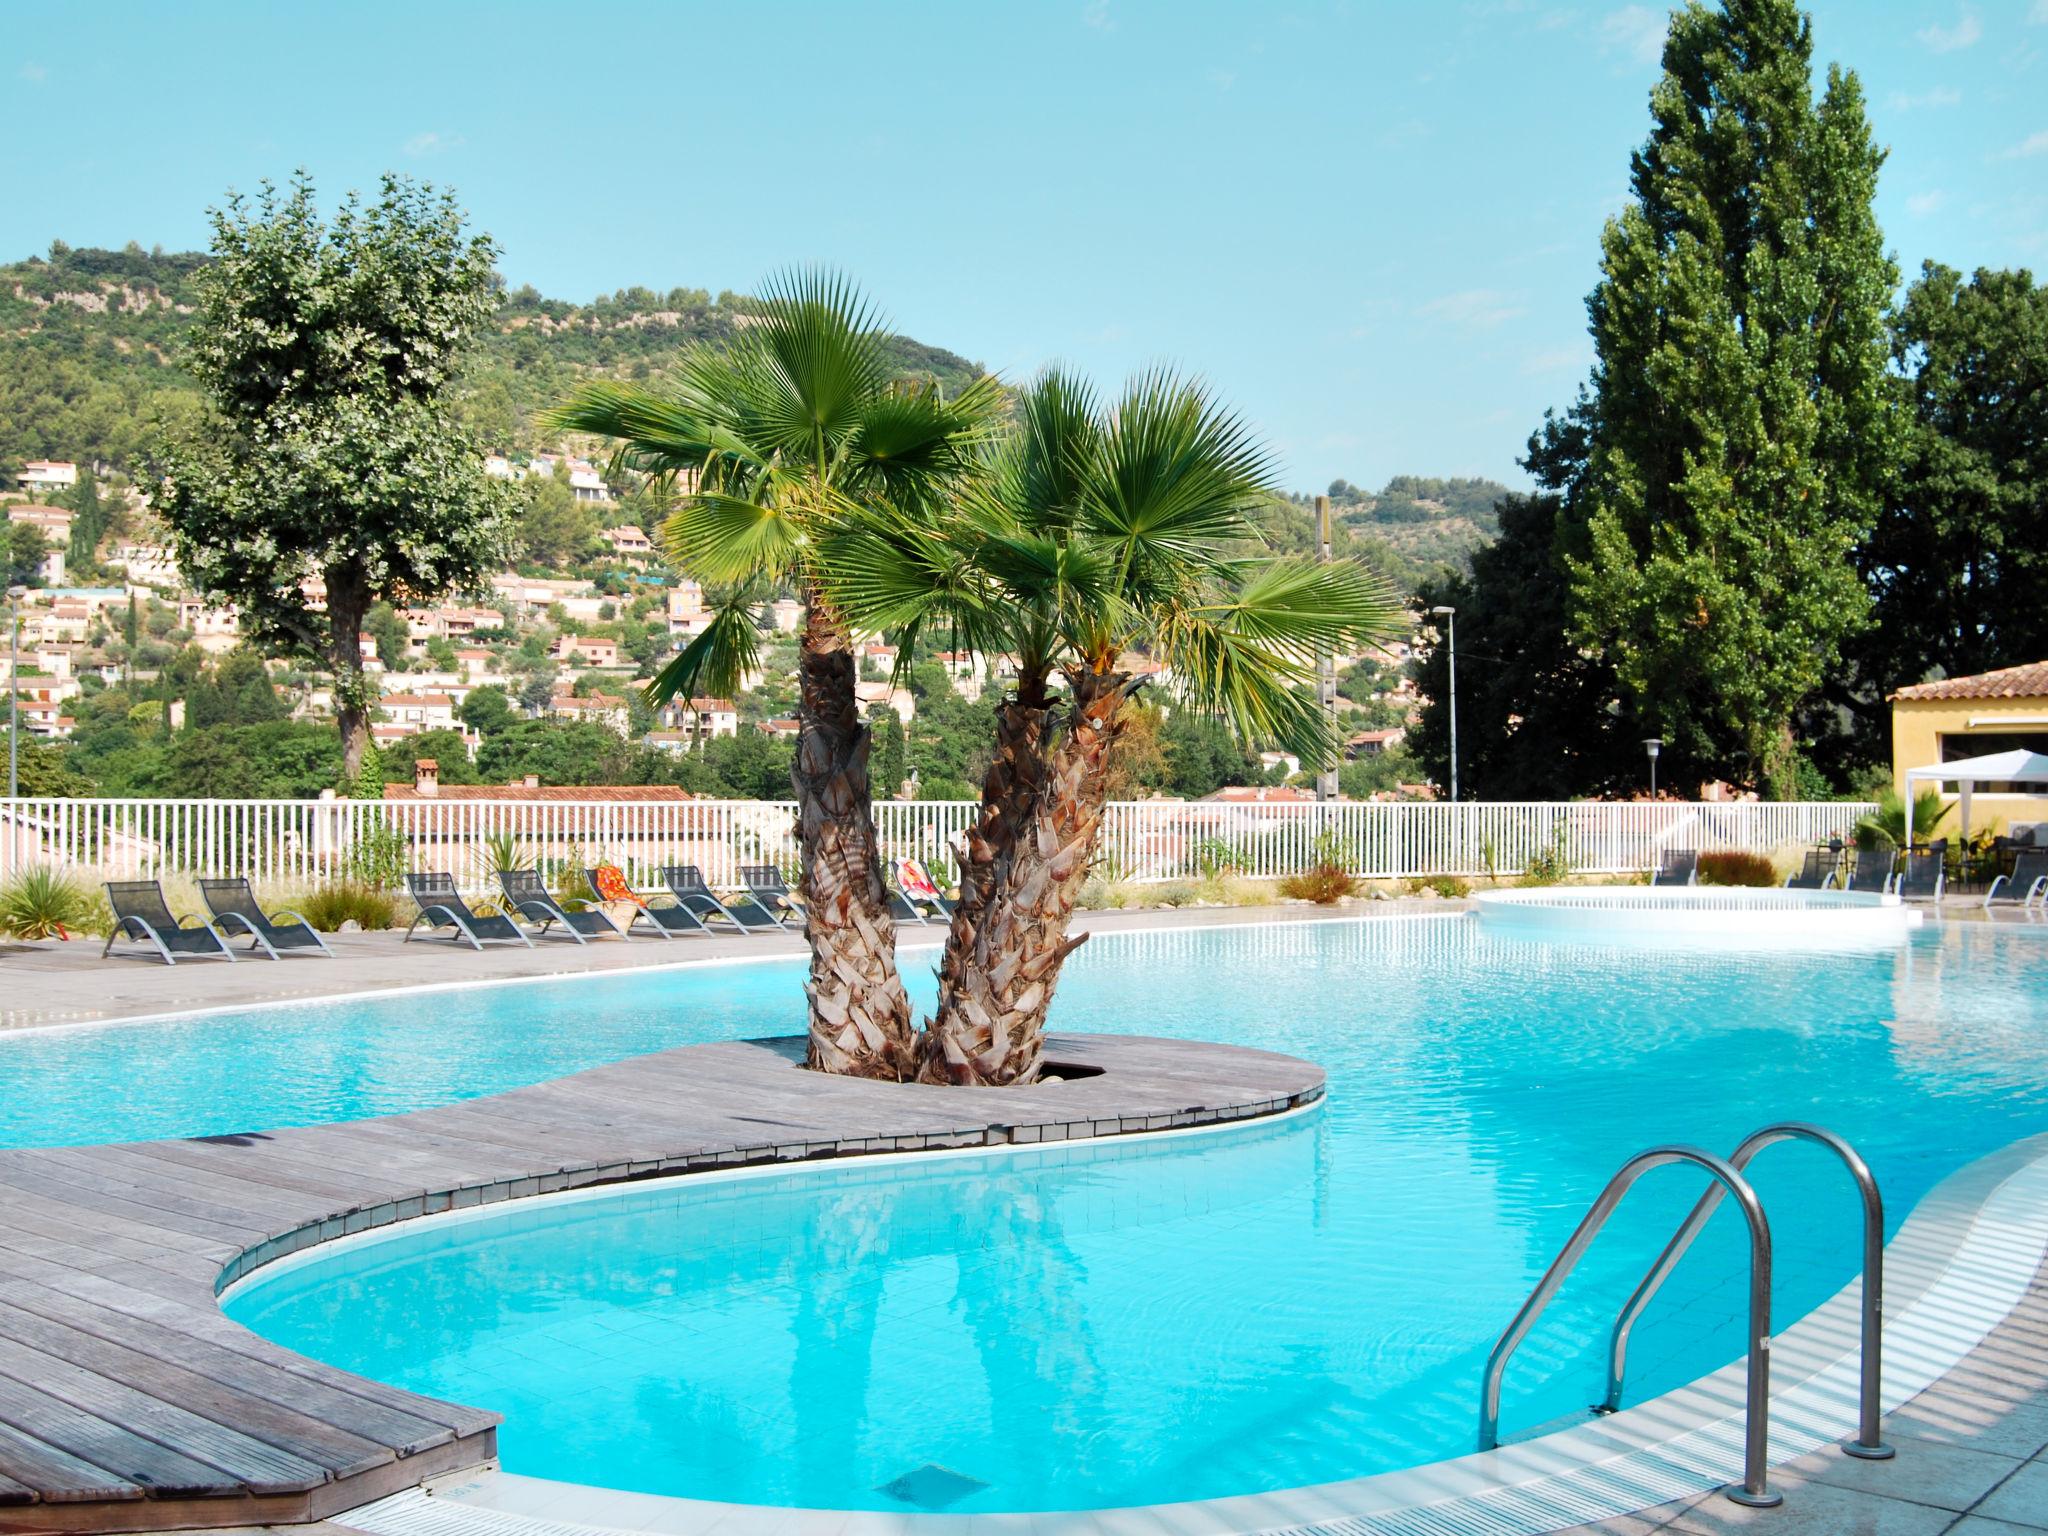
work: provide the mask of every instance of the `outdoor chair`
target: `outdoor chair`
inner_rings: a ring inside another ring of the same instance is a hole
[[[251,950],[261,947],[272,959],[280,959],[282,950],[304,950],[332,957],[332,953],[317,930],[296,910],[282,909],[267,915],[260,909],[247,878],[202,878],[198,883],[205,903],[222,932],[232,933],[237,925],[252,936]]]
[[[624,875],[613,868],[609,879],[601,869],[586,867],[583,876],[594,901],[601,903],[630,902],[634,909],[623,930],[629,937],[635,924],[646,918],[656,934],[665,940],[673,939],[678,933],[709,932],[704,923],[693,911],[677,902],[657,908],[625,884]]]
[[[2048,911],[2048,850],[2024,848],[2017,852],[2012,873],[2000,875],[1992,881],[1984,900],[1985,908],[2016,905],[2026,910],[2039,902]]]
[[[1800,871],[1786,878],[1785,889],[1822,890],[1833,885],[1840,855],[1833,850],[1815,850],[1806,852]]]
[[[608,933],[625,939],[629,936],[600,908],[569,911],[550,892],[535,870],[498,870],[498,878],[504,894],[515,910],[530,920],[539,920],[539,935],[545,936],[551,926],[559,924],[565,934],[580,945]]]
[[[898,888],[919,913],[920,921],[926,921],[925,908],[941,919],[951,919],[955,903],[946,897],[921,861],[909,857],[895,861]]]
[[[465,941],[480,951],[485,943],[519,943],[531,948],[532,941],[511,918],[500,914],[479,914],[472,910],[460,894],[450,873],[408,873],[405,877],[408,892],[420,910],[403,939],[409,943],[416,929],[424,923],[433,931],[449,928],[451,941]]]
[[[899,922],[926,925],[929,921],[921,907],[903,889],[903,878],[899,864],[894,881],[885,878],[884,891],[892,918]]]
[[[232,963],[237,958],[214,923],[195,916],[181,920],[171,914],[158,881],[107,881],[104,886],[115,921],[101,955],[106,959],[116,941],[126,936],[149,942],[167,965],[175,965],[177,955],[224,957]]]
[[[1651,877],[1651,886],[1691,886],[1697,883],[1698,851],[1689,849],[1666,849],[1661,851],[1658,864]]]
[[[663,879],[677,903],[708,925],[713,916],[721,918],[736,930],[745,933],[781,926],[772,914],[746,893],[735,893],[731,905],[720,899],[705,880],[699,867],[693,864],[664,866],[662,871]]]
[[[1846,887],[1849,892],[1884,894],[1890,891],[1897,860],[1896,854],[1890,851],[1880,853],[1874,850],[1859,853],[1850,872]]]
[[[779,868],[772,864],[751,864],[740,866],[740,874],[746,893],[780,926],[788,927],[793,920],[801,921],[804,915],[801,903],[788,885]]]
[[[1904,868],[1898,877],[1895,888],[1902,898],[1930,900],[1938,904],[1942,898],[1945,885],[1945,850],[1913,851],[1907,855]]]

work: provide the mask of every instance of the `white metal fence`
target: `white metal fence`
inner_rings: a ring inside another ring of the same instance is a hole
[[[713,884],[735,884],[744,862],[795,867],[794,804],[768,801],[272,800],[0,799],[0,874],[34,863],[63,864],[91,878],[247,876],[254,884],[303,887],[358,875],[395,883],[399,870],[447,870],[468,889],[484,890],[507,851],[545,867],[570,861],[619,863],[637,884],[656,886],[661,864],[695,863]],[[1874,806],[1862,803],[1415,803],[1245,804],[1153,801],[1111,805],[1098,850],[1098,867],[1108,879],[1153,881],[1197,877],[1228,867],[1257,878],[1292,873],[1329,854],[1363,877],[1517,874],[1540,855],[1558,853],[1575,873],[1622,873],[1650,868],[1663,848],[1769,850],[1845,836]],[[875,812],[884,857],[922,857],[944,875],[975,805],[951,802],[882,802]]]

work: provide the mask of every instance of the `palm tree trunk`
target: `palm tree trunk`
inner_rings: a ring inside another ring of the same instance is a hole
[[[855,691],[856,669],[848,631],[836,612],[814,592],[808,598],[799,662],[800,732],[792,775],[798,806],[798,836],[802,859],[801,885],[811,955],[808,1066],[821,1071],[893,1081],[906,1080],[915,1073],[917,1052],[909,1001],[894,960],[894,929],[878,859],[868,762],[871,735],[859,716]]]
[[[1036,1082],[1042,1063],[1045,1020],[1065,958],[1087,938],[1067,934],[1073,909],[1088,872],[1108,795],[1110,753],[1119,731],[1129,678],[1112,670],[1069,673],[1071,700],[1065,732],[1045,756],[1031,815],[1017,834],[1001,880],[987,895],[984,910],[955,974],[942,976],[941,1006],[930,1030],[948,1082],[964,1085],[998,1086]],[[952,969],[953,944],[949,941],[947,963]]]
[[[959,892],[939,970],[940,1008],[923,1041],[922,1080],[935,1083],[978,1082],[971,1064],[977,1048],[963,1028],[977,979],[986,973],[984,920],[1008,880],[1019,841],[1031,828],[1045,774],[1045,731],[1049,701],[1043,675],[1021,677],[1017,694],[1003,701],[997,711],[995,752],[985,778],[976,822],[966,833]]]

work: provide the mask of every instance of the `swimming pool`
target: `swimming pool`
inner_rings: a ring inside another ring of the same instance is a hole
[[[1647,1142],[1679,1138],[1722,1149],[1774,1118],[1818,1119],[1858,1144],[1886,1187],[1892,1227],[1940,1177],[2048,1124],[2048,959],[2041,931],[1932,926],[1887,954],[1669,953],[1532,943],[1454,917],[1098,938],[1074,958],[1055,1023],[1243,1042],[1308,1056],[1330,1069],[1328,1107],[1309,1116],[1194,1137],[868,1166],[844,1164],[722,1183],[684,1181],[392,1234],[259,1275],[227,1298],[230,1315],[286,1346],[412,1389],[504,1411],[503,1464],[538,1476],[743,1503],[950,1513],[1089,1508],[1215,1497],[1362,1475],[1470,1451],[1484,1352],[1614,1166]],[[542,1037],[613,1027],[679,1039],[790,1028],[800,1001],[798,970],[779,966],[631,977],[415,1000],[423,1022],[464,1018],[461,1039],[487,1037],[500,1010]],[[1518,1357],[1505,1405],[1511,1435],[1572,1414],[1598,1396],[1604,1324],[1698,1187],[1676,1174],[1640,1189]],[[1855,1205],[1837,1167],[1811,1148],[1784,1145],[1753,1170],[1777,1222],[1779,1327],[1829,1296],[1854,1271]],[[1690,1380],[1740,1353],[1741,1251],[1723,1218],[1664,1291],[1636,1335],[1630,1401]]]

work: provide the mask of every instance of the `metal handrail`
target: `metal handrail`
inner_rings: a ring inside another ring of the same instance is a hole
[[[1482,1391],[1479,1443],[1482,1451],[1497,1447],[1502,1379],[1508,1361],[1626,1193],[1640,1177],[1655,1168],[1682,1162],[1702,1168],[1738,1200],[1750,1233],[1749,1334],[1747,1351],[1743,1483],[1723,1490],[1732,1501],[1754,1507],[1771,1507],[1783,1502],[1767,1483],[1771,1280],[1771,1239],[1767,1218],[1754,1191],[1737,1167],[1704,1149],[1667,1144],[1649,1149],[1630,1158],[1609,1182],[1493,1348],[1487,1363]]]
[[[1845,1453],[1862,1459],[1883,1460],[1896,1454],[1881,1438],[1882,1315],[1884,1227],[1882,1196],[1866,1162],[1847,1141],[1823,1127],[1803,1122],[1781,1122],[1754,1131],[1729,1155],[1730,1166],[1742,1173],[1763,1149],[1785,1140],[1808,1140],[1831,1151],[1844,1163],[1858,1187],[1863,1213],[1859,1428],[1857,1440],[1842,1447]],[[1600,1411],[1613,1412],[1621,1406],[1627,1347],[1634,1324],[1716,1210],[1724,1188],[1718,1183],[1709,1187],[1619,1312],[1610,1341],[1607,1394]]]

